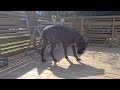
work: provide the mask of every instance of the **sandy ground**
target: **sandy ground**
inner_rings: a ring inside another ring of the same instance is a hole
[[[40,58],[39,54],[32,52],[34,53],[25,56],[22,54],[18,56],[11,57],[9,61],[9,65],[5,67],[0,67],[0,79],[119,79],[120,77],[120,49],[118,48],[97,47],[93,46],[88,46],[84,54],[80,56],[81,60],[80,62],[77,62],[73,55],[71,48],[69,46],[68,52],[69,60],[67,60],[64,58],[63,49],[61,48],[58,49],[60,50],[55,51],[55,56],[59,62],[58,61],[57,65],[53,66],[53,62],[51,56],[48,54],[50,53],[44,55],[47,60],[46,64],[41,62],[41,56]]]

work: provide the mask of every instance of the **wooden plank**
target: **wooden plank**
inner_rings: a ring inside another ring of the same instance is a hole
[[[107,17],[109,18],[100,18],[94,17],[96,18],[91,18],[91,20],[97,20],[102,21],[100,20],[105,21],[103,20],[107,21],[111,21],[110,20],[112,21],[112,18]]]
[[[25,23],[21,20],[19,20],[15,19],[17,20],[10,18],[0,18],[0,25],[24,25]]]
[[[120,34],[116,34],[116,38],[120,38]]]
[[[90,46],[108,46],[108,44],[100,43],[89,43]]]
[[[116,17],[115,19],[115,26],[118,26],[116,25],[120,26],[120,21],[116,21]]]
[[[2,25],[1,27],[0,25],[0,30],[4,29],[15,28],[26,28],[28,26],[24,25],[20,25],[16,26],[12,25]]]
[[[115,26],[115,30],[116,29],[120,30],[120,26]]]
[[[115,33],[118,34],[120,33],[120,29],[115,29]]]
[[[84,22],[84,25],[90,25],[88,24],[95,25],[112,25],[112,21],[106,22],[108,21],[104,22],[89,22],[91,23],[87,22]]]
[[[120,31],[118,32],[117,30],[116,34],[116,38],[120,37]]]
[[[7,57],[14,56],[18,54],[23,53],[26,51],[26,48],[25,48],[11,52],[2,54],[2,57]],[[34,49],[32,48],[34,47],[30,48],[30,50]]]
[[[86,34],[86,37],[90,37],[101,38],[101,37],[108,38],[112,36],[109,34]]]
[[[90,40],[94,40],[92,39],[97,40],[106,40],[106,38],[102,38],[104,37],[100,38],[87,38]]]
[[[112,20],[112,18],[108,19],[107,19],[101,18],[103,19],[87,19],[83,21],[87,23],[88,21],[93,22],[111,22]]]
[[[90,29],[111,29],[112,26],[111,25],[107,26],[109,25],[91,25]]]
[[[102,42],[98,41],[89,41],[89,43],[93,43],[100,44],[105,44],[109,42],[106,41],[100,41]]]
[[[2,54],[2,57],[8,57],[22,53],[26,51],[26,48],[22,48],[19,50],[17,50],[10,52]],[[30,50],[34,48],[32,47],[31,47]]]
[[[21,41],[25,40],[29,40],[31,38],[28,36],[22,36],[20,37],[16,37],[8,38],[4,38],[0,39],[0,43],[3,44],[13,42]]]
[[[88,43],[97,44],[105,44],[105,42],[90,42]]]
[[[19,11],[0,11],[0,13],[6,13],[15,14],[22,15],[20,14],[24,14]]]
[[[112,21],[112,18],[84,18],[84,21],[89,21],[90,19],[91,23],[93,21]]]
[[[100,28],[95,27],[91,28],[93,27],[90,28],[87,27],[83,28],[87,31],[109,31],[113,29],[111,27],[107,28],[103,27],[98,27]]]
[[[89,39],[89,42],[93,41],[100,42],[104,42],[106,40],[104,39]]]
[[[27,45],[29,44],[29,41],[26,42],[21,42],[17,43],[4,46],[1,46],[2,50],[3,49],[10,47],[8,48],[12,49],[12,47],[16,47],[14,46],[19,47],[18,45],[24,45],[22,44]],[[42,43],[40,42],[36,42],[36,44]],[[32,43],[31,46],[33,43],[32,41]]]
[[[113,30],[110,29],[106,29],[100,28],[102,29],[98,28],[99,29],[95,28],[91,28],[91,29],[86,30],[86,32],[109,32]]]
[[[1,44],[1,47],[4,48],[17,45],[21,44],[25,44],[30,42],[30,40],[22,40],[24,41],[20,41],[9,43]],[[42,40],[38,39],[36,39],[37,44],[42,42]],[[33,43],[33,42],[32,41],[32,43]]]
[[[14,17],[25,17],[24,14],[17,12],[13,11],[15,12],[7,11],[0,11],[0,16],[1,16]]]
[[[9,43],[1,45],[2,48],[5,48],[15,46],[17,45],[29,43],[30,40],[25,40],[21,42],[19,42]]]
[[[113,26],[109,25],[92,25],[91,24],[90,29],[94,28],[103,29],[101,28],[108,29],[109,29]],[[84,28],[88,28],[90,26],[88,25],[84,25]]]
[[[88,42],[93,40],[94,41],[98,41],[96,40],[101,41],[107,41],[107,38],[102,39],[98,38],[93,39],[95,38],[88,38]]]
[[[39,21],[40,24],[43,25],[56,24],[64,24],[68,25],[72,23],[69,22],[63,22],[65,23],[57,22],[51,22],[53,21],[49,22],[41,22]]]
[[[93,43],[89,43],[90,46],[104,46],[104,47],[109,45],[105,44],[101,44]]]
[[[107,42],[100,42],[99,42],[92,41],[88,43],[92,44],[105,44]]]
[[[2,57],[1,50],[1,43],[0,46],[0,57]]]
[[[27,34],[29,34],[29,32],[28,31],[24,31],[24,32],[12,33],[10,33],[0,34],[0,37],[5,36],[9,37],[10,36],[19,36]]]
[[[113,17],[112,26],[112,34],[111,39],[112,37],[112,43],[111,43],[113,47],[114,42],[114,38],[113,40],[115,32],[114,29],[115,21],[115,17]]]
[[[86,31],[86,34],[111,34],[111,31],[106,31],[104,32],[100,31],[102,32],[98,31],[94,32],[96,31]]]
[[[104,42],[108,40],[106,39],[101,39],[97,38],[97,39],[92,38],[94,39],[89,39],[89,42]]]
[[[17,30],[0,30],[0,34],[10,33],[14,33],[23,32],[27,32],[28,30],[27,29],[23,30],[15,29]]]
[[[12,51],[13,50],[25,48],[25,47],[29,45],[27,43],[26,45],[22,44],[24,45],[20,44],[18,45],[16,45],[12,47],[7,48],[3,48],[1,51],[1,52]]]
[[[12,52],[11,54],[11,52],[9,53],[2,54],[2,57],[8,57],[19,54],[25,52],[26,49],[20,49],[22,50],[17,50]]]

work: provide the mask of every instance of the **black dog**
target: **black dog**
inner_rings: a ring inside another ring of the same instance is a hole
[[[81,60],[77,57],[76,52],[75,45],[77,48],[77,53],[79,54],[83,54],[83,52],[86,48],[86,43],[84,39],[80,34],[79,32],[78,32],[73,28],[65,26],[59,25],[52,25],[45,27],[42,33],[43,45],[41,51],[41,53],[42,61],[45,62],[47,61],[45,60],[43,55],[44,51],[45,50],[47,45],[48,45],[48,41],[51,45],[51,49],[50,53],[52,57],[56,64],[57,61],[54,56],[53,54],[53,50],[55,49],[57,43],[60,42],[62,43],[64,51],[65,57],[67,59],[68,59],[67,52],[67,48],[70,44],[71,45],[73,52],[74,55],[77,60]]]

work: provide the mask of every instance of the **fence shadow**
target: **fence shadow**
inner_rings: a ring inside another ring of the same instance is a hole
[[[63,67],[56,65],[52,66],[49,64],[47,65],[43,65],[43,64],[37,68],[38,73],[41,74],[43,71],[44,70],[49,67],[49,69],[55,76],[66,79],[75,79],[83,77],[92,76],[104,75],[104,71],[106,70],[102,69],[99,69],[95,67],[82,63],[78,64],[74,64],[69,60],[68,60],[70,64],[67,69]]]
[[[35,71],[36,75],[39,76],[44,72],[44,70],[48,69],[48,67],[50,71],[56,76],[62,78],[67,78],[67,79],[71,78],[75,79],[73,78],[79,78],[89,76],[93,76],[104,75],[104,71],[103,69],[99,69],[95,67],[82,63],[77,64],[73,64],[69,59],[67,60],[70,64],[66,70],[64,67],[56,65],[54,66],[52,66],[51,60],[52,62],[52,58],[49,53],[45,55],[45,57],[47,61],[46,63],[42,63],[41,58],[39,55],[36,59],[34,54],[33,57],[34,58],[29,59],[31,58],[25,58],[23,57],[18,59],[20,59],[24,61],[23,58],[27,61],[23,63],[22,63],[17,66],[15,66],[7,70],[2,72],[2,68],[0,68],[1,72],[0,73],[0,79],[14,79],[18,78],[32,70],[36,68],[37,68],[37,71]],[[59,62],[63,57],[64,59],[64,55],[63,50],[58,50],[60,51],[55,51],[55,56],[58,61]],[[73,56],[73,54],[71,50],[70,52],[68,48],[68,56],[71,55]],[[25,77],[29,79],[31,78],[29,77]],[[12,63],[14,64],[18,63],[17,61],[16,63]],[[34,74],[33,77],[34,79]],[[28,57],[30,57],[29,55]],[[27,59],[29,60],[26,60]]]
[[[62,78],[69,79],[75,79],[83,77],[92,76],[104,75],[105,74],[104,71],[106,70],[102,69],[99,69],[95,67],[89,65],[79,62],[79,64],[73,64],[69,59],[67,60],[70,64],[67,69],[61,66],[62,65],[58,66],[56,63],[53,67],[50,62],[51,62],[52,58],[49,56],[45,57],[48,59],[47,62],[48,63],[39,63],[37,69],[38,74],[39,72],[39,76],[45,69],[49,69],[55,76]],[[56,51],[55,56],[59,62],[63,57],[64,59],[64,54],[62,50],[57,52]],[[72,51],[68,53],[68,55],[72,55]]]

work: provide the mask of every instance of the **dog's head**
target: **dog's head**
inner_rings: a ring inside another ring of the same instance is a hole
[[[80,39],[76,40],[77,53],[79,54],[83,54],[88,44],[88,43],[87,39],[83,39],[79,38]]]

